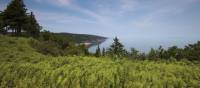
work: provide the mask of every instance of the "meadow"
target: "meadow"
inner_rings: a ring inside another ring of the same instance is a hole
[[[64,56],[54,57],[42,54],[37,52],[37,50],[31,47],[30,44],[33,39],[29,38],[20,38],[14,37],[0,36],[0,88],[200,88],[200,66],[199,62],[194,63],[186,60],[177,61],[163,60],[158,61],[140,60],[119,59],[115,60],[109,57],[98,57],[100,58],[89,56]]]

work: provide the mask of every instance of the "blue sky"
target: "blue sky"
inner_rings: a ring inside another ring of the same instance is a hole
[[[66,32],[86,34],[91,34],[100,35],[108,37],[112,37],[117,36],[122,38],[131,39],[143,39],[141,38],[150,39],[166,39],[173,38],[177,39],[179,38],[183,38],[187,40],[194,39],[200,39],[200,0],[24,0],[25,3],[29,11],[33,11],[36,17],[41,25],[44,29],[49,30],[53,32]],[[5,9],[5,6],[12,0],[0,0],[0,10]]]

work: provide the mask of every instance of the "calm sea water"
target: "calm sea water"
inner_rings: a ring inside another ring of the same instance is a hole
[[[199,39],[200,41],[200,38],[175,38],[159,39],[134,39],[122,38],[121,37],[120,42],[124,45],[125,49],[130,50],[130,48],[135,48],[140,51],[143,52],[147,53],[148,52],[149,52],[151,48],[158,48],[160,45],[164,47],[163,48],[167,49],[167,48],[175,45],[181,48],[182,48],[186,45],[196,43]],[[101,50],[103,48],[107,48],[112,44],[113,40],[113,38],[108,38],[105,42],[101,43],[100,46]],[[94,53],[96,51],[97,45],[95,45],[89,48],[89,52]]]

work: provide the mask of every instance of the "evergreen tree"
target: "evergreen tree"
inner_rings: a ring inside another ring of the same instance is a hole
[[[136,59],[138,58],[138,55],[139,51],[134,48],[131,48],[130,57]]]
[[[16,33],[16,35],[21,35],[21,33],[24,28],[24,24],[26,24],[26,15],[27,17],[26,12],[26,10],[23,0],[12,0],[11,2],[4,11],[3,18],[3,19],[5,23],[5,27],[7,27],[7,30],[13,30],[11,31]]]
[[[161,60],[164,56],[164,50],[162,46],[159,46],[158,51],[159,56],[158,54],[159,58],[161,58]]]
[[[108,50],[108,51],[110,54],[110,55],[114,56],[112,55],[116,56],[114,55],[118,56],[122,56],[126,54],[126,50],[125,50],[123,45],[121,44],[123,43],[120,43],[118,38],[116,37],[113,39],[114,41]]]
[[[98,46],[96,50],[95,56],[98,57],[102,56],[101,55],[101,51],[99,45]]]
[[[102,51],[102,56],[105,56],[105,52],[106,52],[104,47]]]
[[[189,45],[185,47],[184,52],[184,57],[191,61],[197,60],[200,61],[200,41],[196,42],[198,43],[193,44],[189,44]]]
[[[4,30],[3,25],[3,12],[0,12],[0,34],[3,34]]]
[[[36,38],[37,36],[38,38],[41,28],[41,26],[40,26],[35,18],[34,14],[33,13],[32,11],[30,14],[30,15],[27,16],[27,21],[26,19],[27,22],[25,28],[26,26],[26,30],[28,35]]]
[[[139,59],[141,60],[145,60],[146,58],[146,54],[144,53],[140,53],[138,56]]]
[[[179,60],[180,59],[182,58],[182,49],[181,49],[176,46],[173,46],[169,48],[168,51],[169,57],[173,57]]]
[[[151,60],[153,60],[157,58],[157,54],[155,49],[151,48],[150,53],[149,51],[148,58]]]
[[[84,54],[87,56],[91,55],[90,54],[87,48],[84,48]]]

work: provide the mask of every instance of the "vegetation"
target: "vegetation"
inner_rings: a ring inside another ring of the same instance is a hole
[[[95,35],[81,34],[66,33],[53,33],[56,35],[62,36],[66,38],[70,38],[71,41],[78,43],[90,42],[91,43],[98,44],[105,40],[107,38],[105,37]]]
[[[123,45],[121,44],[123,43],[120,43],[118,38],[116,37],[112,40],[114,40],[113,44],[109,47],[111,48],[108,48],[108,51],[107,51],[110,56],[111,54],[112,58],[113,56],[118,57],[122,57],[126,54],[126,50],[125,50]]]
[[[184,48],[178,48],[176,45],[165,49],[161,46],[157,49],[153,49],[147,54],[140,52],[132,47],[131,51],[127,51],[117,37],[114,40],[113,44],[108,49],[102,48],[102,53],[99,45],[94,55],[88,52],[88,47],[81,43],[94,41],[98,43],[101,42],[97,39],[106,39],[103,37],[88,35],[80,35],[64,33],[52,33],[46,30],[41,31],[41,27],[38,23],[33,13],[26,13],[26,9],[23,0],[12,0],[12,1],[3,12],[0,13],[0,84],[0,88],[95,88],[165,88],[200,88],[200,42],[188,45]],[[14,36],[16,37],[10,37],[10,35]]]
[[[41,37],[37,40],[35,40],[31,41],[31,46],[37,50],[39,52],[46,55],[57,56],[67,56],[72,55],[70,56],[77,55],[89,55],[89,53],[86,46],[84,45],[76,45],[74,42],[67,38],[62,36],[56,35],[53,34],[47,31],[45,31],[41,33]]]
[[[96,50],[95,56],[98,57],[102,56],[101,55],[101,50],[99,44]]]
[[[12,35],[18,36],[22,36],[22,32],[26,32],[26,35],[23,36],[28,36],[37,37],[38,34],[39,36],[39,32],[41,29],[40,25],[38,24],[35,18],[33,13],[31,11],[30,16],[27,12],[27,10],[24,4],[23,0],[12,0],[10,4],[7,7],[1,14],[1,19],[2,17],[1,22],[2,20],[1,27],[1,32],[2,34],[6,34],[8,31],[12,33]]]
[[[33,39],[0,36],[0,71],[0,88],[14,88],[12,87],[20,88],[44,88],[49,87],[58,88],[62,87],[63,88],[91,88],[95,87],[100,88],[106,87],[105,88],[149,88],[147,87],[156,88],[200,88],[200,64],[196,62],[196,64],[186,60],[176,61],[164,61],[166,60],[155,61],[143,60],[145,61],[137,60],[131,60],[123,59],[113,60],[108,57],[99,57],[101,58],[89,57],[78,56],[70,57],[53,57],[44,55],[37,52],[37,50],[31,47],[30,43]]]

